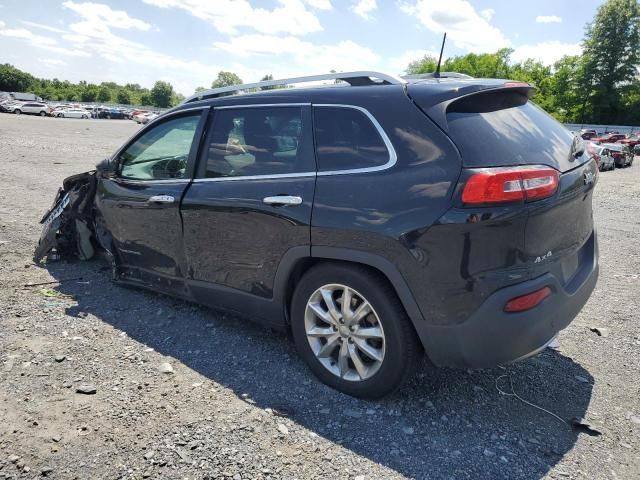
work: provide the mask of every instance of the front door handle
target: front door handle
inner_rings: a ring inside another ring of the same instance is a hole
[[[148,200],[149,203],[174,203],[175,199],[173,196],[169,195],[157,195],[150,197]]]
[[[297,196],[283,195],[276,196],[272,196],[263,198],[263,203],[270,205],[294,206],[302,204],[303,201],[301,197]]]

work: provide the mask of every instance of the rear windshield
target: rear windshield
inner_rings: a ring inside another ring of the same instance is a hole
[[[531,164],[543,164],[554,166],[566,159],[570,155],[573,139],[572,134],[563,126],[530,101],[510,108],[500,108],[498,104],[495,110],[484,108],[472,112],[470,108],[455,108],[447,113],[448,126],[451,137],[460,149],[464,165],[470,167],[480,167]]]

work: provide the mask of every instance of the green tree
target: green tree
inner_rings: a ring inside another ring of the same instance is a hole
[[[145,92],[140,97],[139,103],[143,106],[150,106],[154,103],[150,94]]]
[[[212,82],[211,88],[218,88],[223,87],[230,86],[243,83],[241,78],[236,74],[232,72],[220,71],[217,78]]]
[[[9,64],[0,65],[0,91],[17,92],[27,92],[35,80],[33,76],[16,68]]]
[[[151,97],[153,105],[158,107],[165,108],[171,106],[174,95],[174,91],[172,86],[170,83],[162,81],[157,81],[154,85],[150,92]]]
[[[116,99],[118,103],[123,105],[127,105],[131,104],[131,95],[129,91],[125,89],[119,89],[117,93]]]
[[[96,86],[94,85],[89,85],[81,91],[80,96],[81,101],[86,102],[94,102],[97,100],[98,94],[98,90]]]
[[[582,84],[589,96],[583,103],[582,116],[590,116],[592,120],[604,123],[616,123],[622,112],[622,99],[624,88],[637,77],[640,60],[640,3],[636,0],[608,0],[600,6],[592,23],[587,24],[583,48],[585,66]]]
[[[197,93],[208,90],[205,87],[199,86],[197,87],[196,88],[194,93]]]
[[[103,84],[100,88],[98,92],[97,99],[100,102],[107,102],[111,101],[111,92],[108,87]]]

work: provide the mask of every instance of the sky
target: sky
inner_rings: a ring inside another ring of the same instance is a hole
[[[535,58],[549,64],[566,54],[579,54],[585,24],[591,20],[602,0],[325,0],[94,0],[0,0],[0,63],[9,63],[36,76],[74,81],[136,83],[150,88],[156,80],[169,81],[180,94],[189,95],[199,86],[209,87],[220,70],[236,72],[246,82],[258,81],[266,73],[278,78],[325,73],[331,71],[372,70],[401,75],[410,61],[438,52],[443,32],[447,32],[445,56],[490,52],[505,47],[514,48],[513,61]]]

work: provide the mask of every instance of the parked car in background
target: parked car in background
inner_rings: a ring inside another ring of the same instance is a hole
[[[30,102],[26,102],[16,106],[13,110],[13,114],[31,114],[43,116],[43,117],[48,115],[52,109],[48,105],[44,103]]]
[[[142,110],[134,110],[131,115],[131,119],[135,121],[135,122],[139,124],[143,123],[142,120],[144,116],[150,113],[150,112]]]
[[[104,119],[126,119],[123,111],[119,109],[113,108],[102,108],[95,112],[95,118]]]
[[[58,111],[53,116],[60,118],[78,118],[87,119],[91,117],[91,113],[85,109],[79,108],[75,108],[65,108]]]
[[[151,112],[142,116],[141,122],[142,124],[146,124],[153,120],[159,116],[157,113]]]
[[[587,151],[594,159],[598,165],[599,171],[603,171],[612,170],[615,168],[615,162],[613,157],[608,149],[601,145],[590,142],[587,146]]]
[[[589,140],[597,136],[597,132],[595,130],[591,129],[581,129],[579,133],[582,139],[587,140]]]
[[[636,145],[640,145],[640,134],[638,133],[633,133],[635,134],[630,134],[625,136],[625,138],[621,139],[618,143],[625,145],[631,148],[635,147]]]
[[[625,134],[615,133],[609,133],[601,136],[598,136],[591,138],[591,141],[597,143],[615,143],[625,138]]]
[[[616,168],[623,168],[628,165],[630,166],[633,162],[633,155],[629,147],[619,143],[604,143],[600,145],[606,150],[607,150],[614,160]]]

